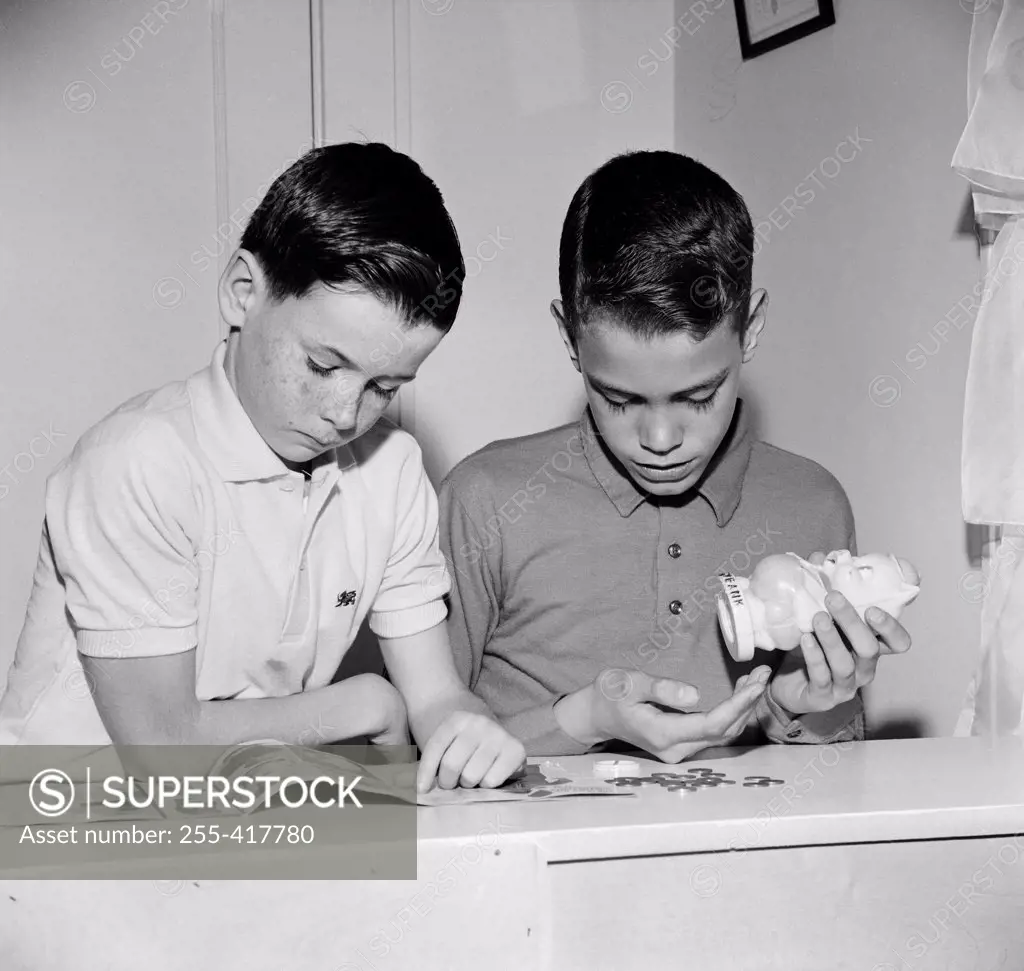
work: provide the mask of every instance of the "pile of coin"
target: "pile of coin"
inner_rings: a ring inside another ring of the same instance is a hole
[[[695,791],[722,786],[737,785],[736,781],[727,777],[725,773],[716,771],[705,767],[692,767],[682,773],[672,772],[657,772],[647,776],[622,776],[604,779],[611,785],[622,787],[639,787],[645,785],[657,785],[669,791]],[[743,787],[766,787],[784,784],[784,780],[775,779],[769,776],[745,776]]]

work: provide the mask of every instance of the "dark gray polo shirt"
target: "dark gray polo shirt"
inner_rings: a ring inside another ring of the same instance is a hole
[[[449,631],[460,675],[534,755],[576,754],[588,749],[561,731],[552,710],[556,699],[593,681],[606,667],[634,668],[696,685],[705,711],[728,697],[738,676],[758,664],[779,665],[782,652],[760,652],[747,665],[733,662],[721,638],[713,595],[717,574],[726,570],[747,576],[764,555],[791,551],[805,557],[816,551],[856,548],[851,505],[838,481],[817,463],[753,439],[743,402],[739,400],[730,429],[697,488],[670,500],[647,496],[625,473],[600,441],[588,409],[579,422],[521,438],[492,443],[456,465],[440,488],[442,546],[452,578]],[[864,737],[860,697],[834,710],[825,736],[793,719],[765,697],[759,704],[758,721],[770,740],[814,743]]]

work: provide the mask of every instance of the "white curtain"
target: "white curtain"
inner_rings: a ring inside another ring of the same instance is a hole
[[[983,277],[975,291],[980,304],[974,325],[965,398],[962,462],[963,513],[966,522],[989,525],[991,540],[975,591],[982,603],[980,659],[955,734],[1024,734],[1024,217],[1024,0],[976,0],[968,60],[968,121],[953,158],[953,168],[971,182],[976,217],[984,243]]]

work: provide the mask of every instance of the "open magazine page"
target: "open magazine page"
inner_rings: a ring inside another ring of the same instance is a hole
[[[356,789],[361,798],[366,795],[411,802],[413,797],[417,765],[408,761],[370,765],[357,764],[325,748],[305,748],[262,742],[241,746],[224,755],[211,772],[231,778],[244,775],[297,776],[309,780],[321,775],[342,776],[349,779],[360,776]],[[523,773],[495,789],[469,788],[442,789],[436,786],[428,792],[415,794],[416,804],[423,806],[462,805],[485,802],[503,802],[591,796],[633,796],[631,792],[610,786],[597,779],[572,779],[561,774],[556,767],[546,763],[529,764]],[[373,754],[373,746],[366,753]]]
[[[573,779],[561,774],[558,767],[542,761],[541,765],[530,763],[524,774],[495,789],[459,788],[450,790],[435,788],[424,794],[418,795],[418,805],[431,806],[462,805],[483,802],[535,801],[571,797],[610,796],[635,796],[633,792],[611,786],[599,779]]]
[[[264,775],[297,776],[309,780],[324,774],[343,776],[347,779],[361,776],[356,788],[361,798],[366,794],[410,802],[415,789],[416,763],[399,762],[368,766],[358,765],[326,748],[299,748],[267,742],[250,744],[227,753],[212,771],[228,777]],[[428,792],[415,794],[416,804],[423,806],[462,805],[485,802],[503,802],[591,796],[630,796],[634,794],[596,779],[572,779],[561,774],[552,763],[528,764],[525,771],[498,788],[467,788],[443,789],[436,786]]]
[[[281,795],[281,787],[286,785],[285,796],[294,800],[302,788],[297,779],[310,786],[318,779],[321,789],[341,780],[362,803],[396,803],[431,807],[489,802],[533,801],[574,797],[632,797],[634,793],[588,776],[570,776],[555,762],[532,763],[499,788],[434,788],[425,793],[416,793],[416,751],[413,747],[343,746],[308,747],[287,745],[270,739],[228,747],[216,757],[207,749],[197,748],[191,752],[187,770],[179,764],[167,776],[218,779],[232,794],[256,787],[261,797],[248,802],[230,797],[217,805],[215,816],[244,818],[290,805]],[[63,822],[120,823],[198,820],[212,815],[207,801],[190,801],[183,795],[156,798],[153,778],[136,775],[133,786],[119,785],[120,800],[111,802],[106,774],[124,779],[132,775],[126,751],[104,750],[102,766],[93,759],[91,778],[77,771],[69,805],[61,816]],[[8,773],[0,779],[0,818],[4,827],[45,824],[29,798],[29,780],[7,766]]]

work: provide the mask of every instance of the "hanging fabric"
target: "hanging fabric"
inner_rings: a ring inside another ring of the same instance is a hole
[[[978,586],[982,602],[980,662],[956,729],[957,734],[1024,734],[1024,530],[1024,417],[1024,30],[1024,0],[976,0],[968,60],[968,121],[952,159],[953,168],[971,182],[975,216],[981,235],[995,241],[984,250],[983,277],[975,291],[978,307],[973,331],[965,398],[962,457],[962,511],[966,522],[989,525],[995,539]]]

